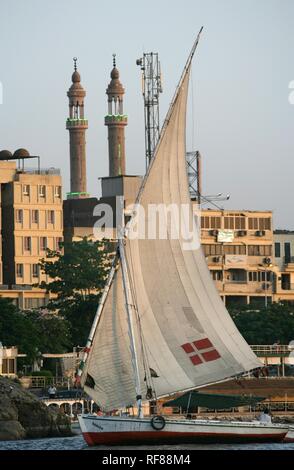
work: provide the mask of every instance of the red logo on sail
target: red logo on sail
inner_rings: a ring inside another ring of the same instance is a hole
[[[181,346],[186,353],[189,357],[193,365],[198,365],[204,362],[208,362],[216,360],[221,357],[217,350],[216,350],[211,342],[208,338],[195,341],[191,343],[186,343]]]

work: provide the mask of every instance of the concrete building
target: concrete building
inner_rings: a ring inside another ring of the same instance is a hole
[[[201,210],[201,242],[210,271],[222,298],[226,304],[241,303],[247,304],[260,301],[264,303],[272,301],[274,276],[273,271],[273,240],[272,217],[271,211],[264,211],[210,210]]]
[[[279,271],[276,281],[274,301],[287,301],[294,304],[294,231],[282,230],[275,230],[273,235],[274,241],[274,247],[275,263],[278,267]]]
[[[11,298],[21,308],[32,308],[46,305],[49,296],[42,290],[32,286],[48,279],[41,273],[38,264],[41,258],[45,257],[47,248],[58,250],[63,237],[62,184],[59,170],[53,169],[24,169],[24,161],[31,157],[25,149],[19,149],[12,157],[0,151],[1,216],[1,275],[0,296]],[[6,156],[9,160],[2,160]]]

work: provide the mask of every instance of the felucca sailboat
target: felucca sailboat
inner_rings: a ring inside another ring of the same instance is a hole
[[[130,235],[136,224],[144,224],[145,234],[149,233],[151,221],[148,210],[154,204],[161,207],[188,208],[181,223],[184,227],[195,220],[189,194],[185,157],[186,109],[191,62],[199,40],[201,29],[191,51],[164,124],[156,151],[138,195],[133,216],[123,231],[123,236],[119,238],[117,255],[101,298],[78,375],[86,393],[106,412],[105,416],[86,414],[79,416],[79,423],[87,444],[166,443],[195,442],[217,440],[244,441],[281,441],[287,432],[287,427],[257,423],[226,422],[170,418],[161,416],[143,416],[142,402],[188,390],[241,375],[262,366],[233,323],[217,291],[207,266],[199,241],[189,245],[182,229],[176,238],[171,233],[178,221],[173,212],[166,237],[135,237]],[[107,415],[111,410],[128,408],[135,405],[139,412],[136,417]],[[168,220],[169,215],[163,210],[163,216]]]

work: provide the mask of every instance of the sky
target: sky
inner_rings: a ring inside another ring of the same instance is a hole
[[[108,176],[108,155],[107,132],[104,122],[107,106],[106,88],[109,82],[112,65],[112,54],[116,52],[121,81],[125,87],[124,112],[129,116],[126,137],[127,174],[143,174],[145,167],[144,128],[144,110],[141,89],[141,72],[135,61],[145,52],[158,52],[161,64],[164,91],[160,96],[160,116],[163,121],[193,42],[201,26],[204,30],[194,59],[188,107],[187,150],[199,150],[202,156],[203,176],[203,194],[230,193],[230,201],[219,203],[226,209],[274,210],[274,228],[294,229],[293,201],[294,149],[294,101],[291,97],[291,83],[294,79],[294,2],[290,0],[162,0],[49,0],[0,0],[0,80],[3,98],[0,108],[0,149],[16,150],[21,147],[27,148],[32,155],[41,155],[41,166],[61,168],[63,180],[64,194],[69,191],[69,137],[65,127],[68,110],[67,90],[71,84],[74,57],[78,57],[78,68],[86,93],[85,114],[90,126],[86,134],[88,190],[92,196],[101,196],[99,176]]]

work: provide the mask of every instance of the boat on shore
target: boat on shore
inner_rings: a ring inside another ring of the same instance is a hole
[[[158,399],[238,377],[260,369],[263,365],[240,334],[221,299],[209,272],[201,247],[195,211],[190,198],[186,166],[186,110],[191,63],[200,37],[201,29],[187,61],[174,97],[163,126],[158,144],[139,192],[134,209],[126,226],[118,221],[118,241],[116,255],[91,329],[77,377],[85,391],[103,410],[104,416],[82,415],[78,417],[83,435],[88,445],[151,444],[176,444],[190,442],[281,442],[288,432],[288,426],[250,422],[198,420],[190,419],[188,402],[186,419],[175,419],[156,414],[151,417],[143,417],[143,401],[155,403]],[[155,220],[149,214],[154,205],[162,209],[160,220],[164,225],[166,238],[160,235],[140,237],[134,235],[143,233],[135,227],[144,227],[144,234],[153,232]],[[121,410],[136,407],[137,417],[111,416],[113,410]]]

